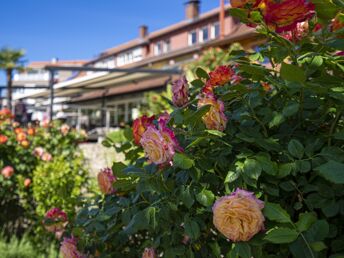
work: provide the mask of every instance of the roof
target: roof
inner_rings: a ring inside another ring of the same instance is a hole
[[[212,10],[202,14],[199,17],[195,19],[184,20],[159,30],[150,33],[144,38],[137,38],[130,41],[114,47],[108,49],[104,51],[96,58],[90,61],[89,63],[92,63],[104,58],[105,57],[109,56],[140,45],[147,44],[151,39],[156,38],[174,31],[180,29],[184,28],[186,26],[192,25],[216,15],[220,12],[220,8],[216,8]],[[227,5],[225,9],[229,9],[231,5]]]
[[[27,67],[30,68],[34,69],[43,68],[48,65],[52,65],[63,66],[67,66],[72,65],[81,66],[88,62],[86,61],[88,60],[59,60],[55,61],[34,61],[29,63]]]

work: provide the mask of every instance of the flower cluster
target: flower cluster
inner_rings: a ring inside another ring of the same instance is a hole
[[[117,179],[113,174],[113,172],[111,168],[107,168],[103,169],[99,172],[97,177],[100,190],[103,194],[111,194],[115,192],[116,191],[113,186],[113,184],[116,180]]]
[[[264,228],[264,222],[265,220],[261,210],[264,208],[264,202],[255,197],[254,193],[238,189],[230,195],[222,197],[216,201],[213,207],[213,222],[216,228],[226,237],[232,241],[236,242],[239,241],[247,241]]]
[[[144,150],[146,155],[150,161],[154,163],[159,165],[164,164],[171,162],[176,151],[182,151],[182,149],[179,145],[174,133],[171,129],[166,126],[171,117],[166,113],[159,117],[158,122],[158,128],[154,124],[150,124],[147,129],[142,135],[140,142]]]

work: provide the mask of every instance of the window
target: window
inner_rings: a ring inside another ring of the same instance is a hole
[[[188,42],[189,46],[193,45],[197,43],[197,33],[196,31],[192,31],[189,33]]]
[[[171,51],[171,43],[169,39],[167,40],[165,40],[164,43],[164,52],[166,53]]]
[[[211,33],[211,38],[213,39],[219,37],[220,32],[220,28],[219,23],[215,23],[214,25],[213,23],[211,30],[212,28]]]
[[[204,27],[200,30],[200,42],[204,42],[208,40],[209,38],[208,26]]]
[[[157,42],[155,45],[154,51],[155,55],[159,55],[162,54],[163,48],[162,42],[160,41],[161,42]]]

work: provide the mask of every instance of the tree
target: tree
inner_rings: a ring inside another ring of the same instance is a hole
[[[7,97],[8,107],[11,111],[12,105],[12,76],[13,70],[23,69],[22,68],[22,58],[24,55],[24,51],[20,49],[1,48],[0,53],[0,69],[4,70],[6,74],[7,88]]]

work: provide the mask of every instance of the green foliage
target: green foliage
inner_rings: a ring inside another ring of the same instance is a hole
[[[170,124],[185,152],[175,154],[172,165],[158,166],[146,161],[141,147],[133,144],[130,136],[116,147],[116,139],[111,136],[106,138],[107,146],[113,146],[127,156],[126,164],[114,163],[113,170],[118,180],[114,185],[117,189],[117,194],[90,199],[78,213],[72,233],[80,238],[80,249],[89,254],[101,253],[105,257],[139,257],[145,247],[154,247],[165,257],[306,257],[342,257],[344,242],[344,190],[343,181],[344,153],[343,130],[344,93],[343,73],[344,57],[337,55],[340,43],[328,25],[327,13],[323,11],[321,18],[324,26],[321,32],[309,32],[296,44],[262,26],[258,29],[269,40],[255,53],[239,50],[229,55],[228,63],[235,64],[242,81],[235,85],[230,83],[214,89],[216,97],[224,102],[225,113],[229,120],[225,131],[206,130],[201,117],[210,110],[208,105],[197,109],[197,96],[207,80],[207,68],[198,68],[195,77],[190,86],[190,104],[172,111]],[[260,232],[247,242],[231,243],[213,226],[212,206],[217,199],[233,192],[238,187],[254,192],[266,204],[263,210],[266,230]],[[267,83],[272,87],[268,90],[262,87],[262,82]],[[330,8],[337,3],[328,1]],[[255,14],[254,19],[260,20],[259,15]]]

